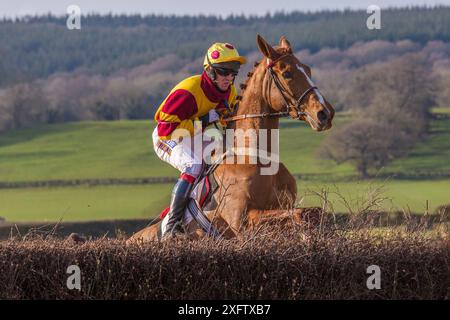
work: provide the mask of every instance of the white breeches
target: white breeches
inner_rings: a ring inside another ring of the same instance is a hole
[[[173,140],[163,140],[158,137],[157,128],[155,128],[152,135],[154,149],[159,158],[165,162],[171,165],[182,173],[186,173],[196,178],[200,175],[203,164],[203,154],[207,146],[214,142],[214,140],[210,141],[202,141],[201,134],[193,137],[184,137],[182,141],[180,142]]]

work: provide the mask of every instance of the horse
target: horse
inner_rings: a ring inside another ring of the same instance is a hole
[[[267,130],[266,141],[257,141],[257,148],[266,148],[266,152],[271,152],[270,142],[279,127],[279,117],[288,116],[299,121],[304,121],[314,130],[318,132],[330,129],[335,112],[332,106],[322,95],[311,79],[311,68],[300,61],[294,54],[290,42],[282,35],[278,46],[273,47],[261,36],[257,34],[257,45],[263,56],[262,60],[255,62],[252,71],[248,73],[246,82],[241,85],[241,94],[237,97],[238,105],[234,114],[226,119],[228,129],[245,131],[251,129],[259,132],[263,129]],[[244,163],[236,163],[237,154],[231,155],[234,161],[222,161],[217,165],[213,174],[218,183],[218,189],[213,196],[217,207],[203,212],[225,239],[239,237],[244,230],[251,229],[266,221],[288,219],[300,223],[308,219],[316,221],[319,208],[295,208],[297,193],[296,181],[283,163],[279,162],[277,173],[271,174],[262,174],[261,170],[268,167],[266,162],[249,163],[249,153],[243,155],[245,159]],[[154,223],[131,236],[127,243],[144,242],[160,239],[161,218]],[[192,220],[185,226],[186,236],[191,239],[198,239],[207,235],[196,221]],[[244,146],[249,147],[249,139],[245,139]]]

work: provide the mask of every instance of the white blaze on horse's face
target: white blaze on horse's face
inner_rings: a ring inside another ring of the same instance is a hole
[[[311,87],[315,86],[315,85],[311,79],[309,77],[305,71],[304,68],[296,64],[297,69],[303,73],[308,82]],[[315,94],[316,94],[319,99],[319,101],[325,109],[326,110],[328,111],[328,109],[325,103],[325,101],[322,95],[318,89],[314,89]]]

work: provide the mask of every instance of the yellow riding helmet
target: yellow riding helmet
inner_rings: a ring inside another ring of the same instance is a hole
[[[205,70],[209,65],[209,64],[213,65],[222,63],[227,62],[236,61],[240,63],[241,65],[246,63],[246,57],[240,56],[236,48],[232,45],[228,43],[214,43],[208,50],[205,56],[203,64]]]

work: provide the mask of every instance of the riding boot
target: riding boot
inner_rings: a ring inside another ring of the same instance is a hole
[[[189,195],[193,184],[193,180],[187,179],[183,175],[178,180],[173,189],[171,197],[170,208],[168,214],[169,218],[166,226],[166,230],[163,236],[163,238],[170,236],[174,236],[177,234],[184,232],[182,224],[182,220],[185,209],[189,199]]]

